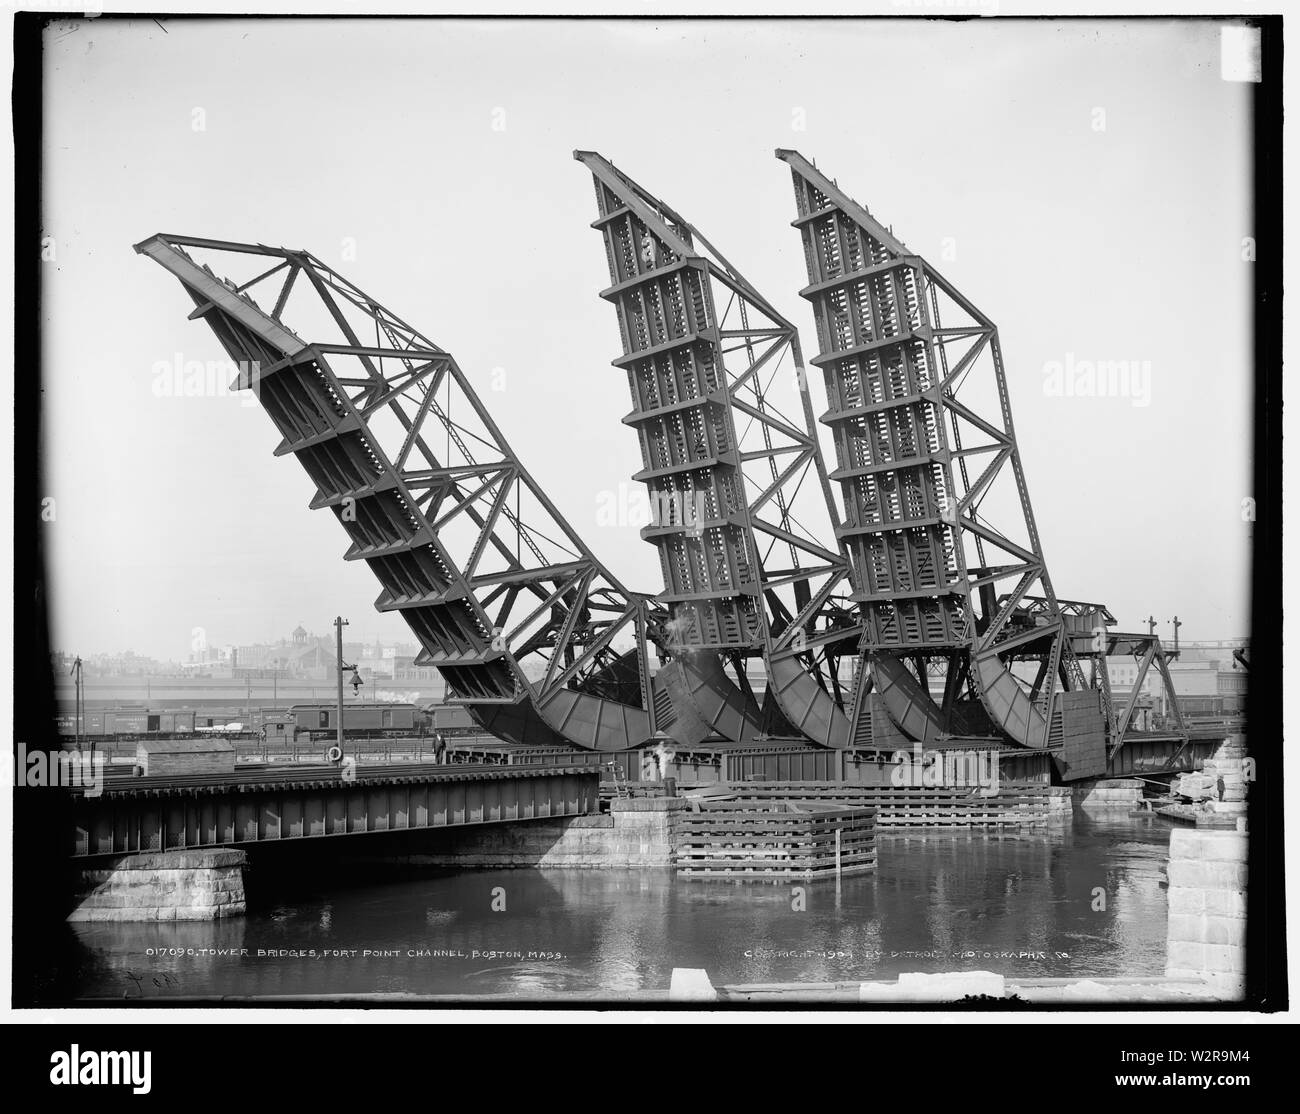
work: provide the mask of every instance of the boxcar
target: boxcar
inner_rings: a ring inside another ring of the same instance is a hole
[[[431,729],[449,738],[467,735],[483,735],[483,729],[473,718],[464,706],[452,705],[429,704],[422,710],[430,724]]]
[[[416,707],[408,703],[358,703],[343,705],[343,728],[345,733],[374,734],[410,734],[416,730]],[[293,706],[290,710],[297,731],[315,734],[327,734],[337,730],[337,707],[332,704],[304,704]]]

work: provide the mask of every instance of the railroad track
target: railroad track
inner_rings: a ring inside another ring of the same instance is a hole
[[[293,786],[321,788],[409,783],[462,782],[591,773],[592,767],[535,764],[506,766],[496,765],[447,765],[405,762],[388,765],[353,766],[345,780],[343,768],[330,765],[300,766],[294,767],[246,764],[227,774],[200,774],[181,776],[135,776],[129,771],[106,771],[103,789],[104,795],[170,795],[179,790],[198,792],[261,791]],[[85,787],[74,787],[74,795],[86,796]]]

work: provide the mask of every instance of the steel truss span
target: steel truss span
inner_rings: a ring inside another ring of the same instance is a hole
[[[344,559],[366,561],[383,587],[375,608],[400,612],[422,647],[417,663],[438,667],[450,691],[488,732],[515,743],[621,750],[649,740],[658,728],[649,653],[664,613],[648,596],[628,591],[590,551],[511,450],[455,358],[309,252],[158,234],[135,246],[178,279],[196,306],[190,318],[206,321],[240,371],[234,387],[253,391],[283,437],[275,455],[296,457],[319,490],[310,507],[333,512],[352,543]],[[634,648],[619,653],[612,643],[626,631]],[[660,692],[660,708],[672,706]]]
[[[611,284],[600,293],[616,310],[623,353],[611,362],[627,374],[633,410],[622,420],[638,434],[644,467],[635,477],[648,487],[653,518],[641,535],[658,549],[669,616],[669,651],[702,716],[723,733],[743,741],[759,733],[802,735],[821,745],[849,746],[859,636],[850,593],[848,561],[833,540],[838,524],[833,492],[822,458],[797,331],[688,220],[595,152],[577,151],[574,156],[593,174],[598,214],[592,225],[604,239]],[[761,657],[767,673],[767,700],[759,707],[749,687],[745,663]]]
[[[450,691],[486,731],[515,744],[622,751],[667,734],[681,745],[782,735],[836,748],[983,739],[1053,750],[1066,780],[1103,773],[1133,729],[1140,683],[1118,708],[1105,669],[1114,654],[1160,673],[1179,739],[1188,740],[1159,638],[1117,632],[1104,606],[1058,599],[1047,571],[1018,450],[997,327],[941,274],[796,151],[776,152],[791,170],[816,332],[828,407],[817,421],[796,329],[688,220],[593,151],[574,154],[592,174],[611,284],[600,295],[615,307],[632,407],[623,420],[639,438],[653,521],[642,533],[660,555],[663,593],[632,593],[597,559],[516,457],[454,357],[307,251],[158,234],[135,247],[175,276],[239,370],[234,387],[253,391],[283,437],[275,455],[294,455],[318,488],[310,507],[332,511],[352,543],[344,559],[366,561],[383,587],[375,607],[400,612]],[[765,699],[757,701],[748,674],[759,661],[767,672]],[[819,424],[834,443],[834,470],[823,461]]]
[[[830,477],[840,485],[845,519],[839,533],[855,573],[853,601],[861,607],[864,649],[871,658],[876,682],[900,727],[914,739],[928,741],[949,734],[1004,734],[1025,746],[1046,746],[1061,694],[1088,689],[1066,636],[1066,627],[1045,564],[1017,445],[997,327],[940,273],[797,152],[776,152],[791,170],[809,283],[800,292],[813,306],[820,352],[811,362],[823,370],[830,408],[822,418],[832,431],[837,465]],[[943,678],[943,699],[931,698],[928,678],[937,671]],[[1031,608],[1025,601],[1036,590],[1040,600]]]

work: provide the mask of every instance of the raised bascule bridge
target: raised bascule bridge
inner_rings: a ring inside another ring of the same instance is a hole
[[[646,645],[663,621],[651,596],[631,592],[599,561],[518,459],[454,357],[309,252],[158,234],[136,247],[175,276],[196,306],[190,317],[205,321],[241,371],[236,386],[253,391],[283,438],[275,455],[295,457],[319,490],[310,507],[332,512],[351,544],[343,558],[365,561],[383,587],[375,608],[399,612],[423,648],[416,664],[438,667],[451,693],[487,732],[521,746],[555,746],[616,751],[655,735],[654,679]],[[616,652],[613,642],[629,635],[635,648]]]
[[[275,455],[295,457],[318,488],[310,507],[334,514],[350,544],[343,558],[367,562],[381,586],[377,609],[400,612],[456,702],[485,730],[522,755],[624,753],[668,738],[680,752],[716,748],[887,754],[901,748],[974,749],[1044,755],[1061,781],[1188,766],[1197,753],[1177,706],[1162,646],[1153,635],[1118,633],[1105,606],[1059,599],[1047,570],[1019,452],[997,326],[946,278],[796,151],[780,151],[792,177],[817,345],[826,409],[818,416],[797,328],[685,217],[595,152],[574,152],[592,175],[610,282],[600,296],[614,306],[622,351],[611,363],[627,376],[632,407],[622,420],[638,438],[653,521],[641,533],[659,554],[663,590],[631,591],[601,562],[518,458],[454,356],[308,251],[159,233],[135,247],[174,276],[240,372],[235,386],[253,391],[283,438]],[[1141,733],[1132,726],[1141,683],[1152,666],[1163,674],[1173,729]],[[1143,675],[1122,703],[1109,692],[1107,660],[1132,655]]]
[[[633,408],[624,420],[638,435],[644,467],[634,478],[645,482],[656,520],[641,533],[659,552],[673,644],[669,691],[683,692],[714,730],[738,742],[765,735],[804,738],[820,746],[848,747],[861,670],[855,668],[861,631],[851,600],[848,563],[834,539],[839,524],[822,455],[797,331],[693,225],[594,151],[574,154],[593,174],[599,215],[593,223],[604,239],[611,283],[600,295],[615,306],[623,352],[612,364],[626,371]],[[747,667],[760,661],[767,681],[764,703],[756,702]]]
[[[1126,740],[1142,681],[1153,662],[1161,671],[1177,729],[1168,740],[1182,747],[1188,738],[1158,638],[1111,633],[1114,619],[1103,606],[1058,600],[1045,562],[1018,446],[997,326],[943,275],[798,152],[778,149],[776,156],[790,167],[808,282],[800,293],[814,308],[819,354],[810,361],[823,371],[836,466],[830,477],[841,486],[845,521],[836,533],[850,563],[854,603],[863,628],[861,649],[893,720],[909,738],[928,745],[991,737],[1054,753],[1063,780],[1103,775]],[[1140,677],[1125,708],[1117,713],[1111,699],[1106,662],[1116,652],[1141,659]],[[941,682],[941,697],[932,695],[931,677]]]

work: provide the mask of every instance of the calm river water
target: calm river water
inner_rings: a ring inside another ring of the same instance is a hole
[[[974,835],[880,836],[878,875],[805,885],[806,909],[788,886],[679,881],[669,872],[515,871],[293,874],[277,880],[271,900],[250,899],[249,915],[224,922],[73,926],[79,988],[84,997],[323,995],[384,992],[468,997],[503,994],[532,998],[578,993],[609,998],[667,991],[673,967],[705,968],[714,983],[859,981],[913,971],[991,970],[1023,976],[1162,975],[1166,929],[1166,892],[1162,884],[1170,827],[1158,819],[1076,817],[1070,829],[1053,835],[992,838]]]

